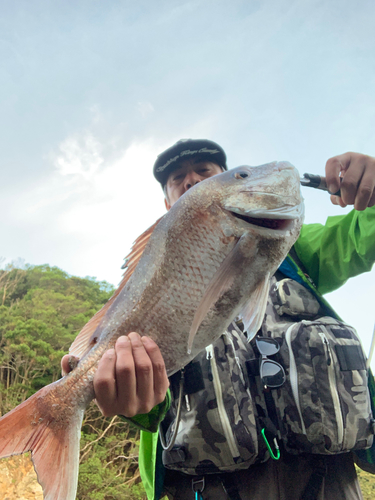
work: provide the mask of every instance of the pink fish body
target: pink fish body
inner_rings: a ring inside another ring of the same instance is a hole
[[[118,337],[134,331],[153,338],[161,349],[169,375],[183,367],[203,349],[217,339],[232,320],[240,315],[250,338],[255,335],[262,321],[269,289],[269,278],[277,269],[298,237],[304,214],[298,171],[287,162],[273,162],[259,167],[239,167],[201,182],[184,194],[153,230],[138,238],[122,283],[110,301],[84,328],[73,344],[70,352],[82,358],[76,368],[68,375],[55,383],[45,387],[0,419],[0,458],[31,451],[34,466],[43,489],[45,500],[74,500],[77,488],[80,430],[85,409],[94,397],[93,379],[100,358],[108,348],[113,347]]]

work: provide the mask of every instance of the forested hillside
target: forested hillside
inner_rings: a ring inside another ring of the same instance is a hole
[[[27,266],[23,269],[10,267],[0,272],[0,415],[6,413],[42,387],[61,378],[60,361],[81,328],[107,301],[112,294],[114,288],[106,282],[98,282],[92,278],[80,278],[69,275],[59,268],[44,266]],[[85,415],[82,431],[79,486],[77,500],[110,500],[143,497],[143,489],[139,482],[137,463],[139,433],[117,418],[104,419],[93,402]]]
[[[114,288],[106,282],[98,282],[94,279],[73,277],[58,268],[45,266],[27,266],[23,269],[10,267],[0,272],[0,415],[6,413],[42,387],[61,377],[60,361],[81,328],[109,298]],[[138,432],[117,417],[104,419],[93,402],[85,415],[82,431],[79,482],[77,500],[94,500],[141,499],[145,498],[143,487],[139,482],[138,465]],[[40,490],[35,483],[35,477],[29,459],[25,459],[17,458],[6,467],[7,460],[0,461],[0,498],[25,499],[42,499]],[[375,477],[361,471],[360,478],[365,500],[375,499]],[[28,473],[27,477],[21,478],[24,471]]]

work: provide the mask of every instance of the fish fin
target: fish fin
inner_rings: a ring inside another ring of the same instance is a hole
[[[210,282],[199,304],[193,319],[188,338],[188,354],[190,354],[195,336],[198,329],[210,309],[225,292],[231,288],[238,268],[239,240],[224,260]]]
[[[42,412],[47,408],[41,400],[50,390],[50,385],[39,391],[27,400],[0,419],[0,458],[7,457],[31,451],[32,460],[39,482],[43,488],[44,500],[75,500],[78,478],[80,429],[83,417],[83,410],[79,410],[69,419],[56,420]]]
[[[140,259],[152,233],[158,223],[160,222],[161,218],[159,218],[156,222],[137,238],[133,244],[130,252],[125,259],[125,263],[124,267],[126,268],[119,286],[109,300],[89,321],[82,329],[70,347],[69,354],[76,357],[81,358],[97,343],[100,334],[97,330],[107,311],[119,294],[132,275]]]
[[[266,309],[270,286],[270,275],[268,272],[263,281],[262,281],[251,295],[250,299],[246,302],[240,313],[244,325],[244,329],[247,333],[248,342],[255,336],[262,324]]]

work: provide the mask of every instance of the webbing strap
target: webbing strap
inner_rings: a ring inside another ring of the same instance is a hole
[[[182,367],[181,372],[181,376],[179,390],[179,395],[178,402],[177,413],[175,421],[175,427],[172,435],[168,444],[166,442],[163,431],[162,427],[162,423],[159,424],[159,436],[162,447],[167,452],[171,451],[173,447],[178,433],[179,425],[181,419],[182,399],[183,394],[184,390],[184,370]]]
[[[221,482],[223,486],[225,492],[230,500],[241,500],[241,497],[238,491],[238,489],[233,479],[233,477],[232,473],[228,473],[230,474],[224,474],[220,476]]]
[[[327,473],[327,467],[326,462],[323,457],[315,457],[314,472],[312,473],[308,483],[307,484],[305,489],[300,498],[300,500],[317,500],[322,486],[323,481]]]

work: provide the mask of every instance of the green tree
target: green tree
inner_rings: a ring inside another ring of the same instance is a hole
[[[82,278],[71,276],[57,267],[25,265],[23,269],[10,266],[0,271],[0,414],[6,413],[42,387],[61,377],[60,361],[80,330],[99,309],[108,301],[114,290],[113,286],[103,281],[99,282],[90,277]],[[77,499],[84,500],[140,499],[146,497],[139,478],[138,465],[138,432],[117,417],[110,419],[103,418],[96,405],[92,404],[87,410],[82,430],[79,482]]]

